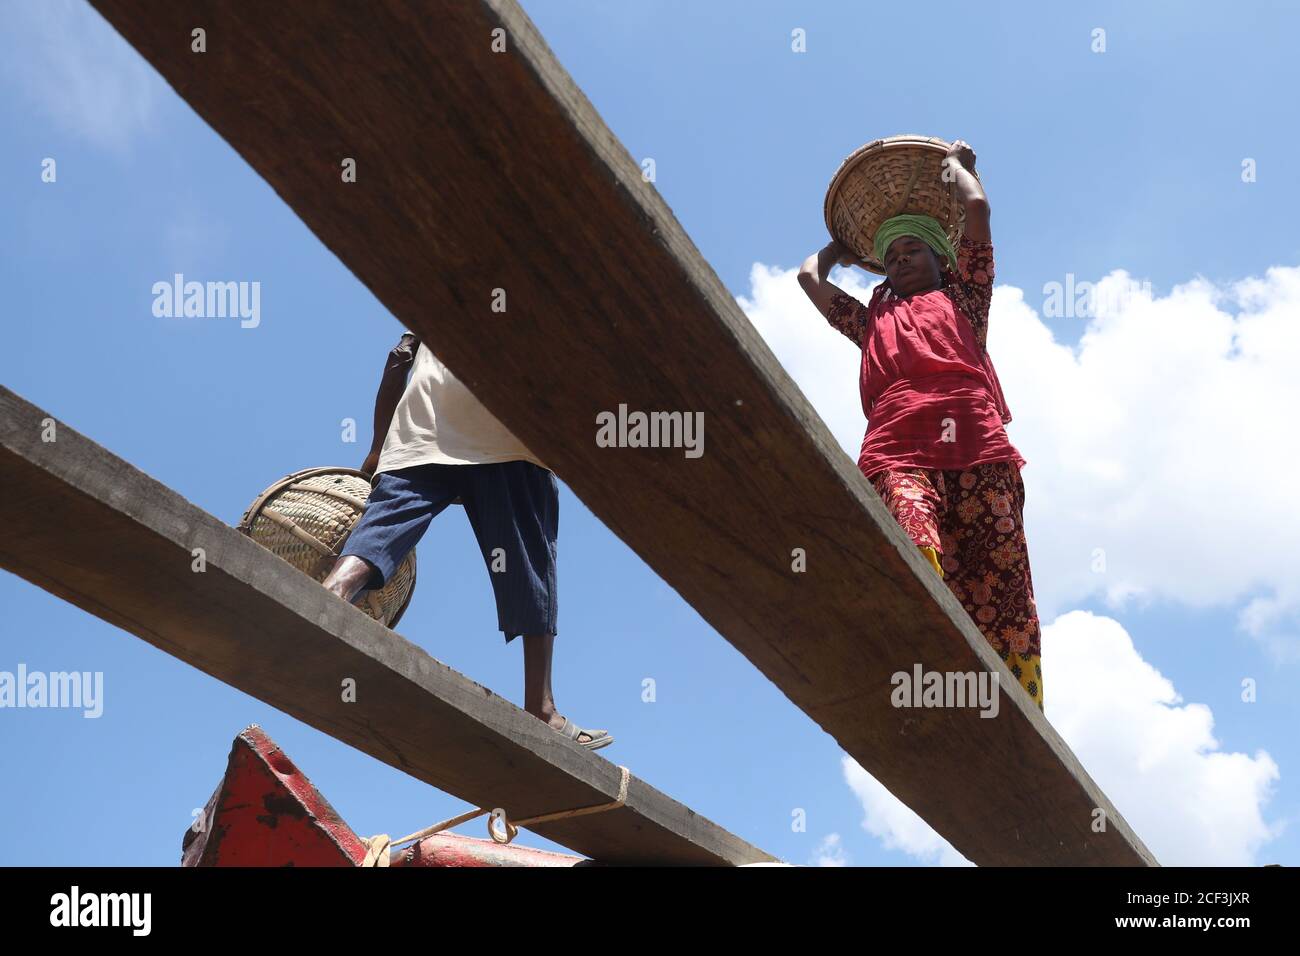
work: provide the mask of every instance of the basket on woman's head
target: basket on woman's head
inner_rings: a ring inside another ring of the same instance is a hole
[[[826,225],[832,236],[855,253],[869,270],[884,275],[885,268],[873,249],[875,234],[882,223],[901,214],[925,215],[936,219],[955,248],[960,238],[964,220],[964,211],[956,195],[953,182],[943,177],[943,161],[950,145],[946,140],[913,135],[901,135],[875,140],[857,149],[843,161],[828,187],[824,208]]]

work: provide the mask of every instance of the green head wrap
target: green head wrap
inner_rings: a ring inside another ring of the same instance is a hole
[[[886,220],[879,228],[874,238],[874,254],[883,267],[886,252],[891,244],[900,236],[911,236],[921,239],[941,258],[946,258],[950,263],[954,271],[958,268],[956,252],[939,223],[932,217],[924,215],[904,214]]]

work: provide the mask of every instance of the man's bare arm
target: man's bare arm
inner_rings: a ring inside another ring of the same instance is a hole
[[[399,401],[405,389],[408,372],[413,364],[415,351],[419,343],[417,337],[406,332],[397,345],[389,352],[375,400],[372,446],[360,470],[371,477],[377,467],[380,453]]]

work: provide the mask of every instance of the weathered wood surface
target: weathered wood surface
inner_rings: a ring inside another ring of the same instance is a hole
[[[503,807],[513,819],[610,802],[618,797],[621,770],[563,737],[517,707],[430,657],[424,650],[348,605],[271,553],[61,422],[55,423],[55,442],[41,440],[46,413],[0,386],[0,566],[209,674],[400,770],[478,806]],[[739,864],[772,860],[769,856],[633,776],[624,807],[528,828],[601,862],[700,865]],[[355,702],[343,702],[346,679],[355,681]],[[194,571],[194,549],[202,549],[207,569]]]
[[[407,327],[418,332],[501,419],[553,468],[600,518],[842,747],[972,861],[982,864],[1153,864],[1154,859],[1012,678],[941,581],[934,575],[765,345],[650,183],[554,57],[528,18],[509,0],[231,3],[93,0],[94,5]],[[898,710],[890,705],[891,675],[920,662],[928,671],[1000,671],[1003,689],[999,717],[985,720],[971,710]],[[678,449],[597,447],[596,418],[620,407],[704,414],[704,456],[690,460]],[[207,53],[190,52],[191,29],[206,29]],[[356,159],[357,182],[341,182],[342,159]],[[806,549],[807,572],[791,572],[794,548]],[[1107,811],[1107,832],[1093,833],[1094,807]],[[506,293],[507,312],[490,309],[497,289]],[[508,49],[493,52],[493,31],[500,28]]]

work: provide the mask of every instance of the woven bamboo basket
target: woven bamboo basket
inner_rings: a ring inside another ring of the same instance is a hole
[[[248,508],[237,527],[243,533],[318,582],[324,580],[362,514],[372,489],[369,479],[360,470],[331,466],[309,468],[282,478],[263,491]],[[382,588],[363,591],[358,608],[387,626],[395,627],[408,605],[417,576],[414,548]]]
[[[964,210],[956,196],[954,183],[942,180],[942,162],[950,143],[944,140],[913,135],[899,135],[872,141],[857,149],[843,161],[828,187],[824,207],[825,221],[830,234],[853,251],[871,271],[884,275],[885,270],[874,254],[873,242],[877,229],[885,220],[904,213],[929,215],[938,221],[956,246],[964,225]]]

